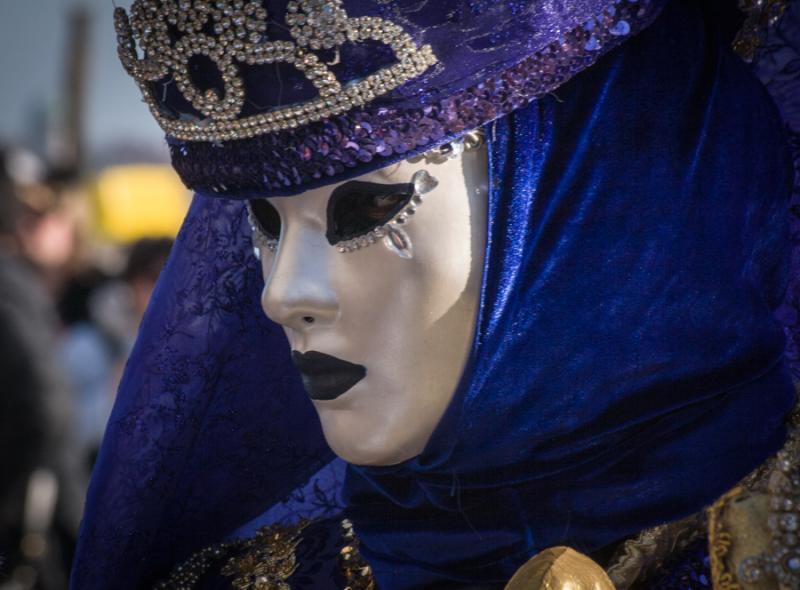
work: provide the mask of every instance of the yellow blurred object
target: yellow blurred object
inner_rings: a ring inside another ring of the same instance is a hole
[[[170,166],[163,165],[127,165],[107,168],[96,177],[93,202],[95,203],[97,228],[106,238],[121,242],[129,242],[142,237],[175,236],[186,213],[190,202],[190,194]]]

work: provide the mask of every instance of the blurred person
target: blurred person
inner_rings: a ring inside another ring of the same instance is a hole
[[[0,560],[0,586],[3,590],[33,588],[46,590],[66,587],[66,575],[81,511],[82,492],[86,475],[76,464],[70,429],[70,404],[64,377],[56,361],[55,348],[59,325],[52,290],[74,250],[74,234],[51,188],[27,174],[33,167],[15,152],[0,149],[0,384]]]
[[[15,238],[20,253],[36,271],[54,297],[58,298],[71,277],[79,273],[85,254],[85,240],[82,235],[85,224],[85,203],[76,172],[69,169],[55,169],[40,173],[41,179],[35,182],[30,177],[31,172],[26,170],[18,182],[16,197],[18,204]],[[15,156],[11,158],[14,167],[23,157]]]
[[[68,382],[72,398],[73,424],[80,464],[87,472],[91,470],[113,399],[113,389],[116,385],[115,366],[122,353],[115,337],[104,329],[95,316],[92,303],[98,293],[104,291],[114,279],[96,268],[90,268],[69,278],[63,289],[58,305],[62,328],[58,349],[58,357]]]
[[[61,357],[75,397],[76,431],[84,464],[90,468],[94,461],[113,402],[115,393],[125,362],[134,342],[139,324],[158,276],[173,243],[170,238],[146,237],[135,242],[129,249],[125,266],[119,278],[113,278],[96,269],[91,269],[73,278],[63,294],[59,305],[65,328],[61,349]]]
[[[164,237],[141,238],[131,248],[124,274],[124,278],[131,291],[133,311],[137,328],[143,316],[159,275],[168,257],[173,244],[173,239]]]

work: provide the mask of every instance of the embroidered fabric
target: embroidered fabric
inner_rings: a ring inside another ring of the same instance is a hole
[[[607,568],[607,572],[617,590],[627,590],[643,580],[653,580],[661,575],[661,570],[667,562],[674,561],[674,556],[696,542],[698,538],[705,537],[705,520],[700,512],[690,517],[641,531],[638,535],[626,541],[617,549]]]
[[[703,538],[694,542],[684,550],[673,556],[663,565],[655,579],[644,584],[636,586],[634,590],[705,590],[713,588],[710,572],[710,562],[707,539]]]
[[[371,573],[358,554],[358,544],[347,522],[336,519],[302,520],[292,524],[272,524],[262,527],[246,539],[229,541],[209,546],[194,554],[186,561],[176,565],[167,577],[155,586],[156,590],[309,590],[349,588],[353,590],[374,590]]]
[[[298,486],[288,496],[248,523],[239,528],[230,535],[231,539],[246,538],[253,535],[260,527],[275,523],[289,525],[296,523],[303,519],[341,518],[344,513],[345,508],[341,493],[344,483],[346,463],[337,458],[314,474],[305,485]]]

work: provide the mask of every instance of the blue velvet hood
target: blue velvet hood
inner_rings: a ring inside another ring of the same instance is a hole
[[[789,240],[787,214],[793,171],[778,115],[761,85],[729,50],[730,30],[716,7],[685,0],[673,0],[649,28],[552,93],[486,126],[490,155],[489,227],[480,308],[470,359],[452,403],[423,454],[389,469],[348,466],[345,480],[334,484],[361,540],[361,549],[384,590],[504,583],[525,560],[546,547],[563,544],[592,553],[644,528],[696,513],[783,445],[785,416],[794,404],[794,391],[784,358],[784,333],[773,317],[786,287]],[[93,478],[73,580],[75,588],[137,588],[153,582],[177,562],[289,496],[334,460],[295,370],[281,329],[263,317],[258,301],[263,279],[252,255],[243,203],[197,196],[158,285],[123,382]],[[321,514],[337,514],[339,506],[317,506]]]
[[[350,468],[347,490],[351,516],[361,534],[364,553],[390,587],[421,587],[445,572],[462,581],[503,582],[529,557],[548,546],[567,545],[590,553],[649,526],[688,516],[714,500],[783,444],[783,418],[794,402],[793,387],[783,358],[784,336],[772,313],[782,300],[787,274],[788,232],[787,209],[793,174],[779,119],[763,88],[726,47],[726,28],[689,2],[673,2],[652,27],[556,92],[490,126],[490,220],[482,303],[470,365],[449,411],[423,455],[406,465],[387,469]],[[409,569],[420,573],[417,583],[408,583]]]

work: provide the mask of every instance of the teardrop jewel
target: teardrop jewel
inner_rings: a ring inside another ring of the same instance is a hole
[[[413,246],[407,233],[402,229],[393,224],[390,224],[385,227],[385,234],[383,238],[383,243],[386,248],[392,252],[405,259],[409,259],[413,258]]]

